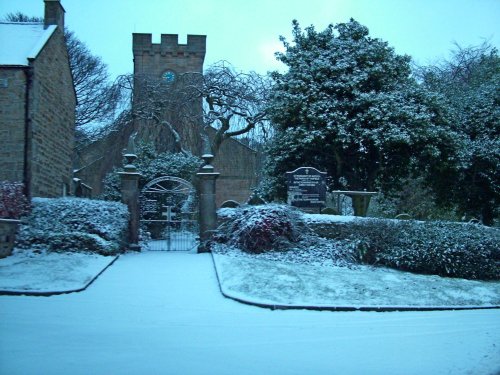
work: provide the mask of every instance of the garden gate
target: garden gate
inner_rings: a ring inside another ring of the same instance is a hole
[[[196,190],[191,183],[180,178],[169,176],[163,176],[150,181],[145,185],[140,194],[141,218],[141,228],[144,238],[144,246],[146,250],[169,251],[190,251],[198,246],[198,202]]]

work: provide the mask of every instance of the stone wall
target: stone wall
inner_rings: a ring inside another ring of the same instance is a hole
[[[16,68],[1,67],[0,72],[0,138],[2,145],[0,149],[0,180],[29,182],[28,190],[31,196],[53,197],[62,195],[64,190],[69,191],[72,175],[72,158],[74,139],[74,121],[76,100],[63,33],[57,28],[36,58],[30,61],[30,67]]]
[[[74,142],[75,110],[76,100],[63,31],[58,28],[32,64],[33,70],[32,88],[29,102],[31,125],[31,196],[53,197],[62,195],[64,190],[69,191],[72,175],[72,158]]]
[[[17,68],[0,68],[0,138],[1,142],[0,153],[0,180],[16,181],[23,182],[24,160],[25,136],[25,107],[27,72],[25,69]]]
[[[216,172],[220,173],[217,183],[216,192],[216,202],[218,208],[225,200],[233,200],[241,203],[245,203],[252,193],[251,189],[256,187],[258,170],[257,169],[257,153],[253,150],[245,145],[234,139],[228,139],[223,142],[213,163]]]

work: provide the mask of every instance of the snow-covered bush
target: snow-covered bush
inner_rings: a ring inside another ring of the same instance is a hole
[[[146,183],[160,176],[175,176],[186,180],[191,181],[202,163],[201,159],[191,154],[165,152],[157,153],[152,145],[147,143],[138,145],[138,158],[134,163],[141,174],[139,181],[139,188],[143,188]],[[106,175],[103,181],[104,185],[104,191],[98,198],[104,200],[121,201],[121,184],[118,172],[122,172],[122,168],[115,168]]]
[[[21,183],[6,181],[0,181],[0,218],[14,219],[18,219],[25,215],[29,212],[30,206],[28,200],[23,192],[23,184]]]
[[[123,203],[75,198],[34,198],[32,211],[26,222],[21,228],[18,238],[18,246],[24,248],[42,247],[54,251],[90,251],[105,255],[115,254],[124,248],[128,227],[128,209]]]
[[[291,245],[289,244],[298,242],[307,229],[300,217],[301,213],[287,205],[268,204],[259,206],[246,206],[239,208],[235,208],[232,215],[228,216],[226,221],[220,226],[215,237],[215,241],[225,243],[229,245],[235,246],[245,251],[253,253],[259,253],[271,250],[278,250]]]
[[[403,270],[427,274],[472,279],[500,279],[500,230],[473,224],[467,224],[447,222],[431,222],[380,220],[358,220],[348,225],[342,226],[340,237],[346,240],[358,249],[360,261],[372,264],[376,263]]]

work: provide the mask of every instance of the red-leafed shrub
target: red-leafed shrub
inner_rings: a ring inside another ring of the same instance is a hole
[[[301,222],[299,213],[288,206],[282,205],[263,205],[261,206],[250,206],[236,209],[236,213],[232,218],[222,225],[215,237],[215,240],[221,242],[237,247],[247,252],[258,253],[275,249],[277,250],[288,246],[299,241],[302,234],[305,234],[306,227]]]
[[[27,214],[30,209],[30,205],[28,200],[23,192],[23,184],[15,182],[4,181],[0,181],[0,218],[14,219],[18,219]]]

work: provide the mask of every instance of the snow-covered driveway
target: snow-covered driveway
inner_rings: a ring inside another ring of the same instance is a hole
[[[220,294],[210,254],[201,254],[144,252],[124,255],[84,292],[48,297],[0,296],[0,374],[253,374],[494,374],[500,372],[500,310],[387,313],[363,312],[274,311],[248,306],[223,298]]]

